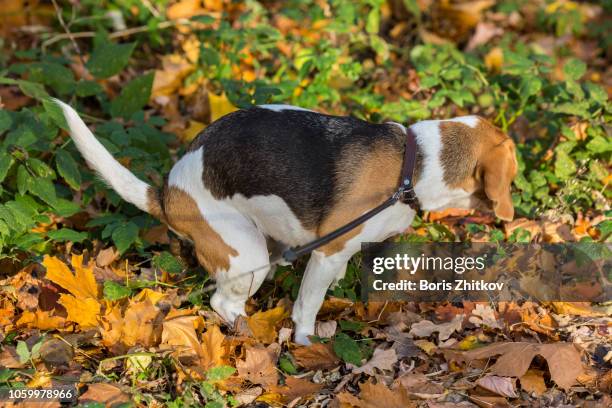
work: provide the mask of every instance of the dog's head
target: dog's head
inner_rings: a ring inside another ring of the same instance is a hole
[[[424,156],[422,171],[414,188],[425,210],[440,210],[446,208],[476,209],[493,211],[498,218],[508,221],[512,220],[514,213],[511,195],[511,184],[517,173],[518,167],[513,140],[485,119],[475,116],[467,116],[448,120],[419,122],[411,127],[417,136],[418,142]]]

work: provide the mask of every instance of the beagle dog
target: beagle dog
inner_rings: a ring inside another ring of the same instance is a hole
[[[73,140],[88,163],[122,198],[165,223],[180,236],[192,240],[199,263],[216,279],[217,289],[211,299],[211,307],[230,324],[240,315],[245,315],[245,303],[258,289],[270,271],[270,267],[248,272],[270,262],[272,249],[305,244],[342,226],[383,202],[398,189],[407,131],[398,123],[373,124],[353,117],[334,116],[286,105],[265,105],[235,111],[210,124],[191,144],[186,153],[173,167],[160,191],[140,180],[111,156],[70,106],[57,101],[62,108]],[[512,220],[514,212],[511,197],[511,183],[517,172],[514,142],[482,117],[466,116],[447,120],[420,121],[410,127],[416,137],[417,149],[414,177],[414,189],[423,210],[440,210],[445,208],[490,209],[502,220]],[[404,231],[411,225],[415,212],[406,204],[397,202],[358,227],[312,252],[292,313],[296,343],[307,344],[314,333],[316,316],[328,288],[344,276],[348,260],[360,250],[362,242],[380,241]]]

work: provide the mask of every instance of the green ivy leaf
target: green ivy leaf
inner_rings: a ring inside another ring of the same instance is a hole
[[[165,251],[157,255],[153,258],[153,264],[162,270],[168,273],[173,274],[177,274],[181,272],[184,268],[183,266],[173,255],[166,251]]]
[[[279,367],[285,372],[289,374],[294,375],[298,373],[297,369],[288,357],[284,356],[281,356],[279,360]]]
[[[4,180],[9,170],[14,163],[14,158],[10,155],[8,153],[2,152],[0,150],[0,183]]]
[[[45,97],[42,102],[45,110],[48,114],[52,121],[59,127],[65,130],[68,130],[68,126],[65,117],[61,108],[58,104],[51,100]]]
[[[135,223],[131,222],[127,222],[120,225],[112,231],[111,237],[118,250],[122,255],[138,238],[139,227]]]
[[[120,95],[111,102],[111,115],[114,117],[121,117],[128,118],[147,104],[150,96],[154,76],[153,72],[140,77],[133,80],[125,86]]]
[[[575,175],[576,171],[576,165],[574,162],[566,152],[562,150],[557,150],[556,154],[556,158],[554,166],[555,167],[554,171],[555,175],[561,179],[566,180],[571,177]]]
[[[67,183],[71,187],[76,190],[80,190],[82,180],[81,175],[77,163],[73,158],[71,154],[61,149],[56,151],[56,155],[55,159],[58,172]]]
[[[335,336],[333,346],[334,352],[339,357],[345,362],[360,366],[362,358],[363,358],[362,353],[356,341],[344,333],[340,333]]]
[[[612,151],[612,141],[608,138],[598,135],[588,142],[586,146],[588,150],[592,151],[594,153],[600,154],[605,152]]]
[[[31,354],[25,341],[18,340],[16,348],[16,352],[19,358],[20,363],[24,364],[25,363],[29,361]]]
[[[94,49],[91,56],[86,65],[91,74],[98,78],[108,78],[118,73],[126,66],[135,47],[135,43],[117,44],[107,41],[101,41]]]
[[[0,134],[1,134],[10,128],[12,124],[12,120],[11,116],[8,111],[4,110],[0,110]]]
[[[50,205],[53,206],[56,200],[56,194],[55,187],[53,183],[50,179],[46,178],[38,177],[33,177],[31,182],[31,186],[29,189],[32,194],[38,197]]]
[[[118,283],[111,281],[105,281],[103,290],[104,296],[107,300],[114,301],[122,299],[127,297],[131,295],[132,291],[131,289]]]
[[[585,63],[577,58],[572,58],[567,61],[563,67],[563,71],[567,78],[577,80],[585,74],[587,68]]]
[[[88,238],[88,234],[85,232],[80,232],[67,228],[61,228],[63,229],[48,231],[47,236],[52,240],[60,242],[77,242],[79,243],[83,241]]]
[[[206,377],[208,381],[214,382],[218,381],[222,381],[228,378],[233,375],[237,371],[234,367],[223,365],[209,369],[206,373]]]

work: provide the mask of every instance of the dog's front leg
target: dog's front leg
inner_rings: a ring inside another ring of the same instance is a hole
[[[301,284],[298,296],[293,308],[292,318],[295,324],[295,342],[306,345],[310,344],[309,336],[314,335],[316,316],[323,302],[327,290],[331,284],[338,276],[343,275],[348,261],[352,254],[342,252],[327,256],[322,252],[314,251],[311,256],[306,268],[305,274]]]

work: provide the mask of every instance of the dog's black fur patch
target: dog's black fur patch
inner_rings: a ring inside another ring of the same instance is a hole
[[[373,124],[356,118],[335,116],[300,110],[275,110],[255,107],[228,114],[207,127],[189,146],[191,152],[203,146],[203,182],[216,199],[220,199],[240,194],[248,198],[259,195],[277,195],[283,199],[307,229],[316,229],[333,205],[347,180],[339,180],[338,174],[346,174],[346,168],[359,168],[361,159],[379,143],[387,144],[403,157],[405,141],[405,134],[394,124]],[[346,151],[364,153],[347,158]],[[381,178],[389,176],[381,173]]]

